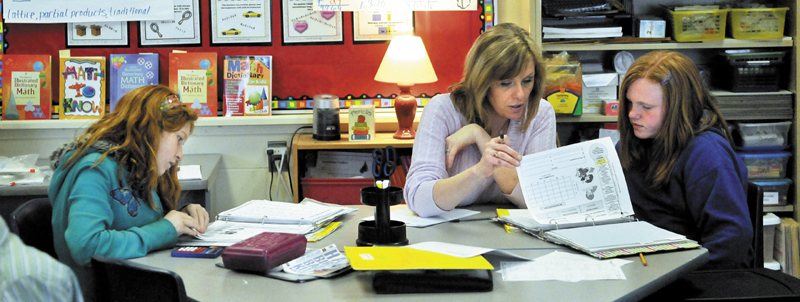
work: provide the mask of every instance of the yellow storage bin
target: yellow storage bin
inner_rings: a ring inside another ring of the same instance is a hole
[[[785,16],[789,8],[749,8],[747,9],[731,9],[730,14],[731,18],[730,22],[731,36],[735,39],[782,39],[784,36]]]
[[[716,41],[722,41],[725,37],[725,33],[727,14],[730,9],[718,9],[716,10],[695,10],[679,11],[669,10],[672,23],[673,33],[673,37],[676,41],[681,42]]]

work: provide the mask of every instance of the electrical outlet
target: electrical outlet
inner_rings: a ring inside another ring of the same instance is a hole
[[[281,163],[281,159],[286,155],[287,149],[287,145],[285,141],[269,141],[267,149],[269,172],[276,172],[277,168]],[[284,171],[284,168],[280,166],[280,171]],[[287,164],[284,162],[284,166]],[[282,160],[285,162],[287,160]]]

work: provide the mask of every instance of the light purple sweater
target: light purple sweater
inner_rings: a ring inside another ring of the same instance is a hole
[[[445,139],[456,131],[469,124],[462,114],[454,107],[449,94],[434,96],[426,105],[420,120],[413,147],[412,160],[404,190],[404,197],[410,209],[420,216],[427,217],[439,215],[446,212],[435,205],[433,197],[433,187],[436,182],[457,174],[477,164],[482,157],[479,148],[474,144],[460,151],[456,156],[449,175],[446,169]],[[556,126],[554,109],[545,99],[539,102],[539,110],[525,133],[520,132],[521,120],[510,120],[507,136],[510,140],[510,147],[524,155],[556,148]],[[488,177],[467,188],[452,188],[453,190],[462,189],[470,190],[469,194],[460,202],[459,207],[477,203],[507,203],[510,199],[522,201],[523,198],[519,183],[510,195],[503,194],[492,177]]]

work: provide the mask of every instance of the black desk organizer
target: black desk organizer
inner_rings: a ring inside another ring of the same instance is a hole
[[[389,245],[407,245],[409,242],[406,236],[406,226],[404,222],[390,220],[390,206],[402,203],[403,199],[403,189],[398,187],[390,187],[386,189],[381,189],[375,186],[367,187],[361,189],[361,202],[366,205],[375,207],[374,221],[363,221],[359,223],[358,230],[358,237],[356,241],[358,246]]]

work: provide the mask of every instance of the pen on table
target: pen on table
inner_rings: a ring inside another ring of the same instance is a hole
[[[454,222],[457,223],[460,222],[476,221],[485,220],[491,220],[495,217],[483,217],[481,218],[469,218],[455,219],[450,222]]]
[[[643,254],[644,253],[639,253],[639,256],[641,260],[643,266],[647,266],[647,262]]]

